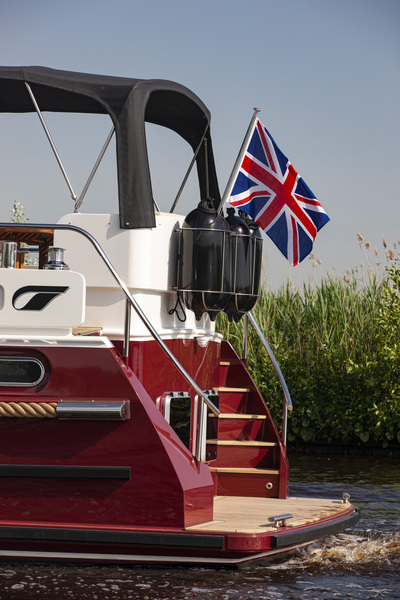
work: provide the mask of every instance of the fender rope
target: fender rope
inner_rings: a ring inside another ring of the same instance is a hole
[[[32,418],[56,418],[56,410],[57,404],[56,402],[48,403],[43,402],[37,403],[33,402],[29,403],[21,402],[0,402],[0,417],[9,417]]]

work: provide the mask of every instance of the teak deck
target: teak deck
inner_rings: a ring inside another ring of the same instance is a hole
[[[248,533],[271,533],[274,529],[274,524],[267,520],[271,517],[287,513],[289,513],[294,517],[286,522],[287,527],[291,527],[303,525],[346,512],[351,505],[340,500],[336,500],[292,497],[285,499],[227,496],[216,496],[214,500],[214,520],[186,528],[191,531],[225,532]]]

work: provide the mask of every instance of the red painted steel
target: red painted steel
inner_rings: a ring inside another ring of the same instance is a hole
[[[157,397],[165,392],[178,391],[185,391],[193,395],[189,385],[155,341],[151,340],[146,342],[131,341],[129,347],[129,355],[127,363],[153,399],[155,401]],[[184,339],[164,340],[166,344],[180,363],[196,382],[202,390],[213,389],[219,385],[220,354],[221,348],[220,343],[210,341],[204,346],[199,342],[197,337],[193,339]],[[121,355],[123,345],[121,341],[117,340],[113,343]]]
[[[7,554],[25,552],[24,561],[43,551],[43,560],[61,552],[60,560],[68,560],[68,553],[81,555],[81,560],[93,561],[145,563],[149,562],[168,563],[189,560],[194,564],[216,564],[231,560],[233,564],[272,551],[272,534],[250,535],[230,533],[208,535],[185,531],[185,527],[212,520],[214,494],[286,498],[287,493],[288,463],[278,432],[262,399],[246,369],[227,343],[220,344],[213,341],[204,346],[193,340],[171,340],[168,344],[189,373],[203,389],[240,386],[252,390],[248,392],[220,391],[221,410],[228,413],[236,411],[266,418],[221,418],[218,439],[240,443],[218,446],[218,459],[208,466],[199,462],[184,445],[166,421],[157,407],[157,397],[171,391],[193,392],[154,342],[132,342],[128,364],[120,357],[121,343],[116,343],[114,348],[93,348],[52,346],[36,348],[2,348],[1,354],[38,357],[46,367],[45,380],[34,389],[1,388],[0,399],[17,402],[43,402],[126,399],[130,404],[130,419],[123,421],[72,420],[15,418],[0,418],[0,465],[68,467],[124,467],[130,469],[130,479],[2,476],[0,491],[0,530],[7,527],[24,532],[28,526],[35,534],[2,540],[1,549]],[[155,533],[159,542],[127,544],[116,541],[94,541],[110,532],[145,535]],[[67,539],[78,529],[94,539],[72,541]],[[167,536],[184,534],[186,542],[175,543]],[[247,472],[220,472],[221,468],[254,469]],[[60,531],[59,539],[46,538],[46,531]],[[231,367],[220,366],[220,360],[231,360]],[[247,441],[260,442],[259,446],[240,444]],[[263,442],[270,442],[274,446],[263,446]],[[287,551],[278,549],[276,555]]]
[[[77,397],[91,399],[124,398],[130,401],[131,418],[125,422],[105,421],[60,421],[56,419],[0,419],[0,463],[14,465],[51,465],[130,466],[131,480],[61,479],[15,477],[2,477],[0,493],[0,513],[12,521],[83,524],[107,524],[131,526],[184,527],[212,519],[213,493],[212,479],[207,467],[197,461],[179,439],[156,408],[152,399],[137,378],[112,349],[49,347],[34,350],[49,366],[51,374],[46,385],[32,397],[25,392],[18,396],[15,389],[2,388],[1,399],[12,394],[13,400],[44,402]]]

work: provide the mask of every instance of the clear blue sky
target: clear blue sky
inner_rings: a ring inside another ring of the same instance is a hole
[[[384,264],[383,235],[391,249],[400,236],[400,34],[400,0],[255,0],[246,3],[238,0],[147,0],[67,0],[0,0],[0,63],[7,66],[36,65],[77,71],[142,78],[160,78],[178,81],[196,92],[211,111],[213,141],[221,193],[224,189],[255,106],[261,109],[261,120],[321,202],[331,220],[317,235],[314,254],[322,261],[317,271],[345,273],[347,268],[357,266],[363,260],[356,233],[371,243],[370,260],[375,263],[375,246]],[[73,203],[34,114],[15,117],[0,115],[0,220],[9,221],[12,201],[19,200],[33,223],[56,219],[73,209]],[[75,190],[78,196],[111,125],[107,117],[75,118],[45,115]],[[184,142],[178,143],[171,133],[150,129],[150,156],[154,163],[154,193],[162,209],[169,210],[191,156]],[[82,208],[86,211],[109,212],[116,211],[114,152],[111,147]],[[267,281],[276,286],[289,275],[297,284],[314,276],[310,259],[291,269],[270,240],[265,238]],[[198,201],[190,187],[178,208],[186,214]]]

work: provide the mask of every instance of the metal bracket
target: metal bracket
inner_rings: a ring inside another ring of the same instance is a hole
[[[108,401],[82,400],[77,401],[62,400],[58,402],[56,410],[56,417],[61,420],[118,420],[123,421],[130,419],[130,404],[128,400]]]

